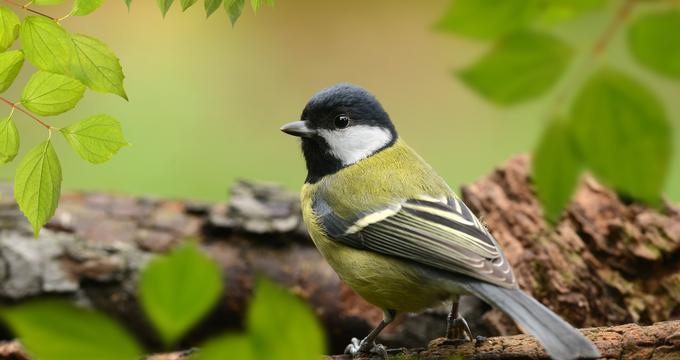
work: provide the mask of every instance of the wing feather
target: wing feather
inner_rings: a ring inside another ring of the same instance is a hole
[[[514,276],[496,241],[484,226],[460,199],[436,199],[428,196],[404,201],[358,216],[354,219],[346,220],[335,214],[327,203],[322,200],[314,201],[315,213],[330,237],[348,245],[406,259],[447,271],[460,273],[506,287],[516,286]]]

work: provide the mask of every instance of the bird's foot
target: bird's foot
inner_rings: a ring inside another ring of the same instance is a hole
[[[360,341],[360,340],[356,338],[352,338],[350,344],[346,347],[344,352],[353,356],[354,357],[364,354],[374,354],[379,356],[384,359],[387,358],[387,353],[386,349],[383,345],[365,341],[365,339]]]
[[[458,314],[455,318],[451,315],[449,315],[447,325],[446,338],[450,341],[472,341],[474,338],[468,324],[464,318],[459,315]]]

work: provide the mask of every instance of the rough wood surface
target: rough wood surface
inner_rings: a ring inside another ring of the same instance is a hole
[[[680,321],[667,321],[644,327],[634,324],[630,324],[611,327],[590,328],[581,330],[599,349],[603,359],[616,359],[620,360],[631,359],[663,360],[680,359]],[[532,336],[524,335],[514,335],[515,336],[493,337],[479,341],[454,344],[441,337],[433,341],[426,348],[395,351],[390,351],[390,357],[402,360],[433,359],[450,359],[458,357],[464,359],[519,359],[536,360],[549,358],[543,349]],[[326,360],[352,360],[351,356],[345,355],[328,356]]]
[[[680,321],[667,321],[648,326],[642,326],[631,324],[609,327],[591,328],[581,330],[584,335],[593,341],[600,351],[603,359],[620,359],[672,360],[680,358]],[[515,335],[514,336],[494,337],[473,342],[453,343],[442,338],[435,339],[426,348],[416,349],[390,350],[390,357],[402,360],[431,359],[449,359],[457,357],[468,359],[526,359],[531,360],[548,359],[543,349],[530,335]],[[0,359],[30,360],[19,343],[15,341],[0,343]],[[189,351],[183,351],[150,355],[145,360],[186,360],[201,349],[196,349]],[[350,355],[327,356],[325,360],[352,360]]]
[[[626,202],[588,176],[584,179],[565,215],[553,229],[543,220],[541,209],[531,187],[528,156],[514,158],[488,176],[462,189],[462,196],[474,212],[481,216],[504,250],[515,271],[520,286],[577,327],[589,327],[636,322],[647,324],[680,317],[680,206],[667,203],[658,211],[636,203]],[[488,330],[503,334],[511,333],[514,325],[494,309],[484,314]]]
[[[301,224],[297,196],[272,185],[255,185],[243,182],[234,187],[229,203],[209,204],[94,193],[64,194],[54,218],[38,240],[33,239],[29,226],[16,207],[8,187],[0,187],[0,303],[12,303],[36,296],[59,295],[76,299],[113,315],[139,336],[150,349],[160,350],[158,339],[141,314],[134,295],[137,273],[154,253],[167,251],[188,236],[198,239],[206,252],[219,262],[225,275],[225,295],[216,308],[180,345],[187,349],[214,333],[240,328],[255,274],[264,273],[281,283],[309,302],[327,329],[332,351],[339,352],[352,336],[363,337],[381,317],[381,312],[365,302],[342,284],[311,244]],[[585,179],[563,220],[553,229],[544,222],[530,183],[528,158],[521,156],[512,159],[489,175],[462,189],[462,197],[484,221],[505,250],[522,287],[578,327],[606,326],[634,322],[645,324],[680,318],[680,206],[667,204],[659,211],[624,201],[589,178]],[[421,313],[401,315],[379,339],[390,347],[421,347],[444,333],[446,306]],[[466,298],[462,310],[476,334],[488,336],[514,334],[518,331],[505,316],[473,298]],[[1,337],[9,340],[12,334],[0,333]]]

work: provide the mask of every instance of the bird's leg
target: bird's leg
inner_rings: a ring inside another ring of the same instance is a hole
[[[470,329],[465,319],[459,315],[458,310],[459,301],[460,297],[457,297],[452,300],[452,305],[451,310],[447,318],[447,323],[446,338],[449,340],[466,340],[466,336],[469,341],[474,340]]]
[[[375,340],[379,334],[388,324],[392,322],[397,312],[393,310],[385,310],[383,319],[364,339],[360,341],[356,338],[352,338],[351,342],[345,349],[345,353],[353,355],[353,356],[364,353],[374,353],[380,355],[384,358],[388,357],[385,347],[382,345],[375,343]]]

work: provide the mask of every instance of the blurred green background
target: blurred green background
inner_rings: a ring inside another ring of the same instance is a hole
[[[195,6],[182,15],[177,3],[163,20],[154,1],[135,1],[129,13],[122,1],[109,1],[95,13],[83,18],[71,17],[63,23],[69,31],[94,36],[107,43],[120,58],[125,74],[129,103],[115,96],[89,92],[74,110],[46,120],[60,127],[94,114],[109,113],[122,121],[127,139],[133,144],[107,163],[94,166],[82,161],[61,137],[55,142],[63,167],[65,190],[103,190],[168,197],[219,200],[227,198],[227,189],[236,179],[246,178],[275,181],[297,190],[306,175],[297,141],[277,130],[284,123],[298,118],[308,98],[322,88],[338,82],[353,82],[373,92],[383,103],[403,138],[431,163],[454,187],[473,181],[513,155],[532,150],[545,124],[550,95],[529,104],[507,108],[497,107],[477,96],[452,75],[452,70],[466,66],[487,49],[488,45],[433,31],[433,24],[442,16],[450,1],[359,1],[278,0],[274,8],[262,7],[255,16],[248,7],[234,29],[222,10],[206,20],[202,6]],[[634,65],[624,46],[621,32],[604,59],[623,68],[652,87],[663,102],[676,131],[671,174],[666,187],[671,199],[680,202],[680,98],[679,85]],[[578,50],[589,49],[609,15],[606,9],[561,25],[557,30]],[[23,139],[19,157],[44,138],[43,130],[20,113],[14,117]],[[16,100],[32,69],[27,64],[6,97]],[[11,180],[17,161],[0,168],[0,179]]]

